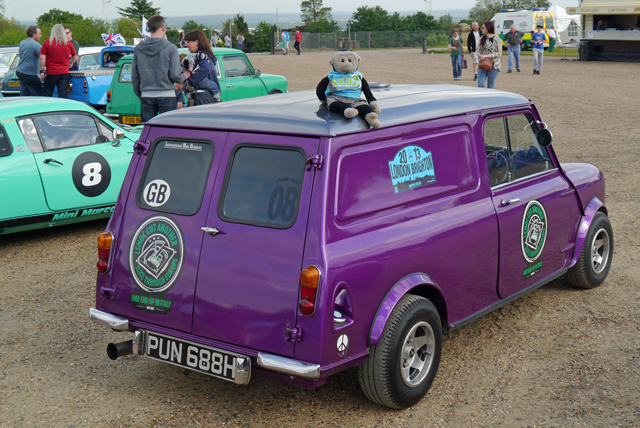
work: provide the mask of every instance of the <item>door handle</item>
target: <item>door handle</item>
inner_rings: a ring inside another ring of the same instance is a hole
[[[45,158],[43,162],[46,164],[52,163],[56,163],[60,165],[63,165],[63,163],[57,160],[51,158],[47,158],[46,160]]]
[[[213,236],[217,235],[220,231],[215,227],[201,227],[201,230]]]
[[[502,199],[500,203],[501,203],[502,206],[507,206],[514,203],[518,202],[521,200],[518,198],[512,198],[508,200],[504,199]]]
[[[231,84],[227,84],[226,88],[227,87],[228,88],[233,87],[235,86]]]

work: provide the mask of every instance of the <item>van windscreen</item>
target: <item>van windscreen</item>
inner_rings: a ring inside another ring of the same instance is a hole
[[[200,208],[209,174],[214,152],[213,146],[209,143],[203,142],[168,140],[161,140],[155,144],[147,162],[140,183],[137,196],[137,203],[140,208],[144,209],[183,215],[191,215],[196,213]]]

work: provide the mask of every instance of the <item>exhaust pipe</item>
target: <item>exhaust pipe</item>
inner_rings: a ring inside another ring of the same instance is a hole
[[[118,343],[112,343],[108,344],[107,348],[107,352],[108,356],[111,360],[116,360],[117,358],[132,354],[133,350],[134,340],[127,341]]]

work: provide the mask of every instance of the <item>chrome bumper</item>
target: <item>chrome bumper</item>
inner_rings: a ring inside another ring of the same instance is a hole
[[[268,354],[258,353],[257,362],[259,366],[269,370],[285,374],[301,377],[307,379],[318,379],[320,375],[320,365],[302,362],[288,358]]]
[[[103,117],[104,116],[108,118],[113,120],[114,119],[119,119],[120,115],[119,114],[107,113],[103,113]]]
[[[111,314],[103,312],[94,308],[90,308],[90,319],[97,322],[104,324],[115,330],[122,331],[129,331],[129,323],[127,319],[120,318]]]

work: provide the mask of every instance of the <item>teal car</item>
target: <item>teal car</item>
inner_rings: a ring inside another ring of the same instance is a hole
[[[217,76],[220,84],[221,92],[220,97],[222,101],[227,101],[247,98],[276,93],[282,93],[287,91],[287,81],[285,76],[264,74],[254,68],[246,54],[240,50],[223,48],[212,48],[217,60]],[[116,68],[107,97],[106,116],[125,124],[137,125],[141,123],[140,110],[140,100],[135,96],[131,83],[131,68],[133,54],[120,59]],[[188,53],[188,49],[179,49],[180,53]]]
[[[86,104],[72,100],[43,97],[0,98],[0,202],[0,234],[3,234],[109,217],[112,212],[133,152],[133,145],[139,137],[141,129],[127,129],[114,123]]]

